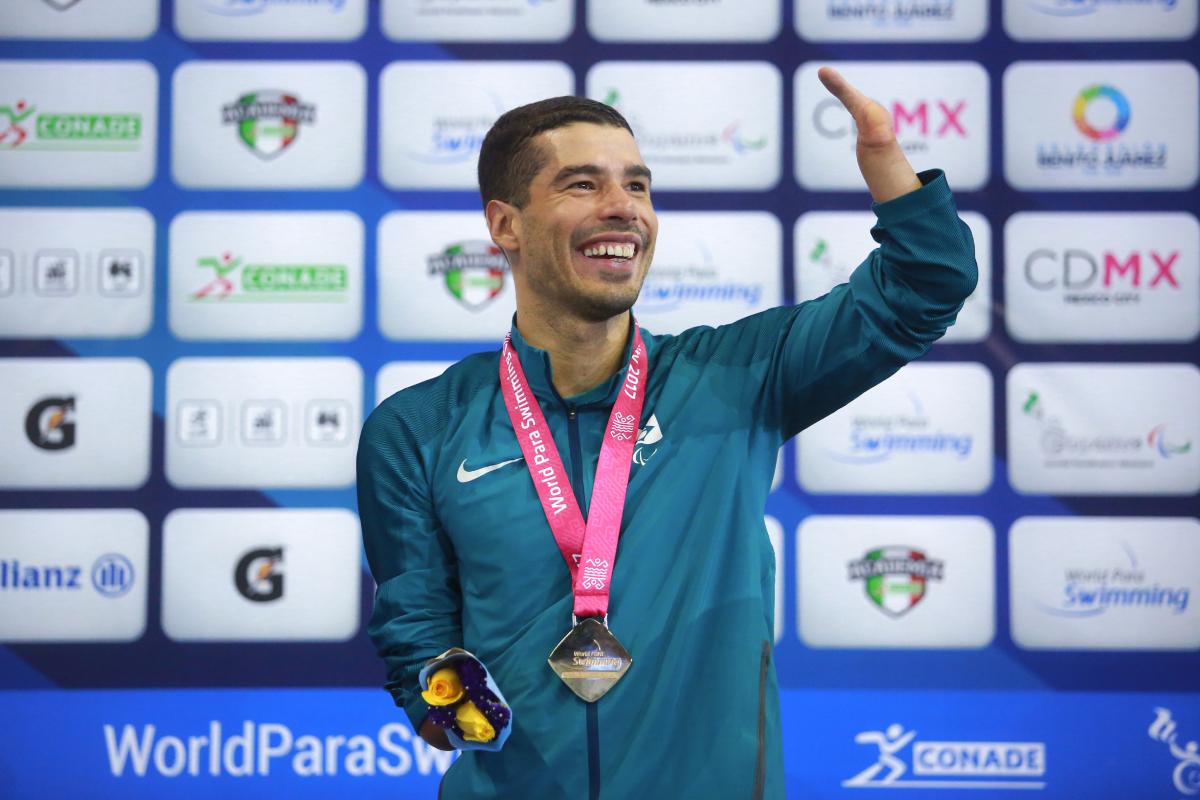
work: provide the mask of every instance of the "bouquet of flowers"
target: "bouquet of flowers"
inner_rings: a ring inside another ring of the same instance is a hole
[[[446,730],[449,741],[460,750],[479,749],[499,752],[511,730],[512,712],[483,664],[472,654],[459,648],[452,648],[426,663],[419,676],[423,699],[430,705],[429,718],[434,724]]]

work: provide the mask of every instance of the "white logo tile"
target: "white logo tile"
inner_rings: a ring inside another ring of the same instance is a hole
[[[152,323],[155,227],[153,216],[143,209],[0,209],[0,239],[5,249],[0,252],[0,337],[28,338],[91,337],[118,338],[143,336]]]
[[[145,361],[132,358],[0,358],[0,460],[0,488],[137,489],[149,478],[151,435],[151,370]]]
[[[362,324],[363,271],[363,227],[361,219],[351,212],[185,212],[174,218],[170,228],[170,320],[173,333],[183,339],[344,340],[357,336]]]
[[[148,38],[159,28],[159,0],[120,0],[119,9],[115,9],[112,0],[88,0],[9,0],[0,4],[0,38],[64,40],[111,39],[132,40]]]
[[[657,333],[677,333],[694,326],[727,324],[781,303],[782,233],[778,218],[767,212],[664,212],[659,215],[660,226],[652,264],[634,308],[638,323]]]
[[[817,42],[847,41],[860,42],[922,41],[975,41],[982,38],[988,27],[988,4],[977,0],[842,0],[795,0],[795,15],[798,35],[807,40]]]
[[[364,33],[367,23],[367,0],[305,0],[299,3],[292,0],[175,0],[175,26],[180,38],[190,40],[313,41],[347,41],[356,39]]]
[[[801,432],[797,438],[798,481],[806,491],[816,493],[892,494],[975,494],[984,492],[992,482],[992,377],[983,365],[971,363],[921,363],[909,365],[837,411]]]
[[[189,61],[178,67],[173,76],[172,133],[172,170],[175,181],[186,188],[348,189],[357,186],[364,173],[366,74],[358,63],[343,61]]]
[[[393,62],[384,69],[380,78],[380,178],[387,186],[399,189],[425,188],[478,190],[477,163],[483,138],[499,116],[508,110],[549,97],[574,94],[574,74],[561,62],[477,62],[420,61],[416,62]]]
[[[1004,168],[1007,182],[1018,189],[1083,190],[1187,189],[1197,182],[1200,145],[1197,72],[1195,65],[1180,61],[1091,61],[1084,63],[1062,62],[1016,62],[1006,69],[1003,79],[1004,131]]]
[[[793,265],[797,303],[812,299],[825,294],[837,285],[848,281],[851,273],[878,246],[869,233],[877,221],[872,212],[829,212],[817,211],[803,214],[797,221],[795,228]],[[983,341],[989,336],[991,325],[991,286],[992,264],[991,228],[986,218],[977,212],[960,211],[959,216],[972,232],[978,269],[978,282],[975,291],[968,297],[958,315],[955,323],[937,343],[967,343]]]
[[[961,192],[982,189],[989,179],[989,76],[977,62],[808,62],[795,72],[795,121],[796,173],[798,182],[809,190],[862,190],[866,188],[855,157],[856,131],[848,111],[821,85],[816,71],[826,64],[839,70],[850,82],[890,112],[898,141],[916,170],[942,167],[952,188]]]
[[[157,129],[158,76],[153,65],[143,61],[36,61],[0,61],[0,87],[4,88],[0,116],[0,187],[73,188],[142,188],[151,182],[155,172]]]
[[[678,41],[765,42],[774,38],[780,30],[781,8],[779,0],[706,0],[688,3],[664,3],[659,0],[587,0],[588,29],[593,37],[604,42],[653,42]]]
[[[1023,212],[1011,216],[1005,224],[1005,314],[1008,331],[1017,340],[1031,342],[1115,342],[1190,341],[1200,334],[1200,225],[1192,214],[1140,212],[1100,213]]]
[[[774,614],[774,628],[773,633],[774,641],[777,645],[782,638],[784,627],[784,532],[781,523],[773,517],[765,516],[764,522],[774,555],[775,585]]]
[[[1200,370],[1190,364],[1025,364],[1014,366],[1007,377],[1007,421],[1010,482],[1018,492],[1033,494],[1084,495],[1190,495],[1200,491],[1200,391]]]
[[[1004,29],[1010,37],[1019,41],[1109,40],[1182,40],[1192,37],[1197,29],[1197,3],[1192,0],[1115,0],[1082,2],[1078,0],[1003,0]]]
[[[914,517],[854,516],[809,516],[797,530],[797,587],[799,635],[810,648],[983,648],[992,641],[995,631],[995,577],[994,532],[985,518],[965,516]]]
[[[168,480],[176,486],[194,488],[237,487],[342,487],[354,481],[357,440],[361,425],[362,373],[358,363],[346,358],[185,358],[175,361],[167,372],[166,470]]]
[[[1010,595],[1013,640],[1022,648],[1063,650],[1200,649],[1200,610],[1195,603],[1200,591],[1200,519],[1164,517],[1104,517],[1100,518],[1024,517],[1016,521],[1009,533]]]
[[[393,394],[417,384],[439,376],[455,362],[447,361],[411,361],[409,362],[389,362],[380,369],[376,377],[375,405],[377,406]]]
[[[615,107],[629,121],[642,155],[653,174],[655,189],[703,190],[714,189],[762,190],[773,188],[780,179],[782,81],[777,69],[766,62],[682,62],[668,63],[615,61],[596,64],[587,74],[587,96]]]
[[[79,510],[4,510],[0,510],[0,640],[8,642],[133,642],[142,636],[146,623],[148,572],[148,521],[139,511],[128,509]]]
[[[383,335],[394,340],[454,340],[499,342],[510,328],[515,306],[515,295],[508,263],[500,249],[492,242],[483,215],[477,212],[391,212],[381,220],[378,232],[378,319]]]
[[[341,641],[352,637],[358,630],[361,580],[361,543],[357,518],[345,509],[182,509],[168,514],[163,527],[162,623],[167,636],[178,641],[310,640]]]
[[[570,0],[382,0],[382,29],[387,38],[399,41],[561,41],[569,36],[574,26],[574,2]]]

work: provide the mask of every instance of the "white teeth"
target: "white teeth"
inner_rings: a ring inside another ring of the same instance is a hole
[[[583,255],[590,257],[609,257],[627,259],[633,257],[636,249],[634,244],[601,244],[584,248]]]

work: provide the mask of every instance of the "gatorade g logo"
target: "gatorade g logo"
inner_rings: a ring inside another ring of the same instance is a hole
[[[75,445],[75,397],[49,397],[41,399],[28,412],[25,423],[25,428],[28,439],[35,446],[41,449],[54,451],[67,449]]]
[[[283,547],[253,549],[242,556],[237,563],[234,574],[235,585],[241,595],[254,602],[268,602],[281,598],[283,593],[283,574],[278,568],[283,559]]]

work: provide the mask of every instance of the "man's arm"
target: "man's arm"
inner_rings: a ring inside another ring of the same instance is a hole
[[[893,122],[886,109],[860,92],[833,68],[823,67],[818,70],[818,77],[826,88],[839,100],[852,116],[857,130],[856,155],[860,169],[875,203],[883,203],[920,188],[922,184],[907,159],[895,136]]]
[[[421,697],[417,676],[425,662],[453,646],[461,646],[461,602],[456,559],[451,543],[433,511],[428,482],[418,446],[419,435],[404,422],[403,401],[378,408],[365,423],[358,450],[357,473],[358,503],[368,564],[377,584],[374,609],[367,630],[386,666],[388,681],[386,687],[405,710],[414,729],[430,744],[443,750],[453,750],[444,733],[427,719],[428,706]]]

